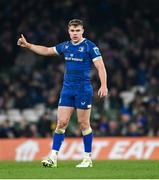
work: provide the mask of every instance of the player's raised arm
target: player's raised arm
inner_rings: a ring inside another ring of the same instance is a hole
[[[22,36],[18,39],[17,44],[18,45],[22,47],[27,48],[36,53],[40,55],[49,56],[51,56],[57,54],[54,49],[53,47],[47,47],[38,45],[32,44],[28,42],[27,41],[23,35],[23,34],[20,35]]]
[[[101,84],[101,86],[98,91],[98,95],[101,97],[107,96],[108,92],[107,83],[107,75],[105,67],[103,62],[102,57],[98,57],[100,58],[95,61],[94,60],[94,64],[97,69],[99,77]]]

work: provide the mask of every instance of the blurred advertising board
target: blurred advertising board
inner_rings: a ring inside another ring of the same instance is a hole
[[[92,158],[98,160],[114,160],[112,159],[121,160],[125,160],[130,159],[134,160],[147,159],[154,159],[159,160],[159,138],[141,137],[143,138],[125,138],[127,137],[121,138],[117,137],[113,138],[102,137],[100,138],[94,138]],[[27,161],[40,160],[46,158],[50,154],[52,143],[52,138],[30,138],[32,139],[22,138],[19,139],[0,139],[0,160],[8,160],[23,161]],[[83,155],[83,145],[82,138],[65,138],[58,157],[61,160],[77,160],[82,159]]]

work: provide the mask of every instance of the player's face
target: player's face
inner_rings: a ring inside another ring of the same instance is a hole
[[[71,40],[75,43],[78,43],[83,37],[84,30],[82,26],[78,25],[80,26],[70,26],[68,30]]]

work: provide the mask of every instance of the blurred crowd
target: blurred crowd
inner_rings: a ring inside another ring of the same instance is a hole
[[[108,77],[109,96],[103,99],[98,98],[97,92],[100,85],[96,69],[92,66],[91,78],[94,89],[94,95],[93,106],[91,116],[91,123],[95,136],[128,136],[132,137],[141,136],[159,136],[159,19],[157,7],[159,2],[155,0],[150,2],[149,0],[137,1],[123,0],[119,1],[111,0],[91,1],[64,0],[66,1],[36,0],[22,2],[19,0],[1,0],[1,4],[0,19],[1,23],[0,32],[0,60],[1,64],[0,69],[0,137],[12,138],[15,137],[50,137],[56,126],[56,112],[58,104],[59,94],[62,85],[64,69],[64,62],[63,57],[47,57],[39,56],[25,49],[19,48],[16,44],[21,33],[23,33],[27,40],[32,43],[48,46],[53,46],[68,39],[67,30],[67,24],[70,19],[77,18],[81,18],[85,24],[85,36],[96,43],[100,49],[106,66]],[[82,135],[77,124],[76,114],[73,114],[67,131],[67,136],[77,137]],[[42,107],[38,112],[34,109],[38,107]],[[36,117],[31,119],[33,113]],[[11,111],[14,115],[9,115]],[[30,114],[24,112],[32,112]]]

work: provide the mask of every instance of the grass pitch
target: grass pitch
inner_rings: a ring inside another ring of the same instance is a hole
[[[29,162],[14,162],[0,161],[0,179],[35,179],[114,179],[112,178],[119,179],[133,179],[131,178],[140,179],[159,179],[159,161],[151,161],[147,160],[143,161],[126,161],[115,160],[111,161],[94,161],[93,167],[84,169],[85,168],[75,168],[75,165],[80,161],[59,161],[58,164],[58,168],[48,168],[42,167],[40,162],[39,161]]]

